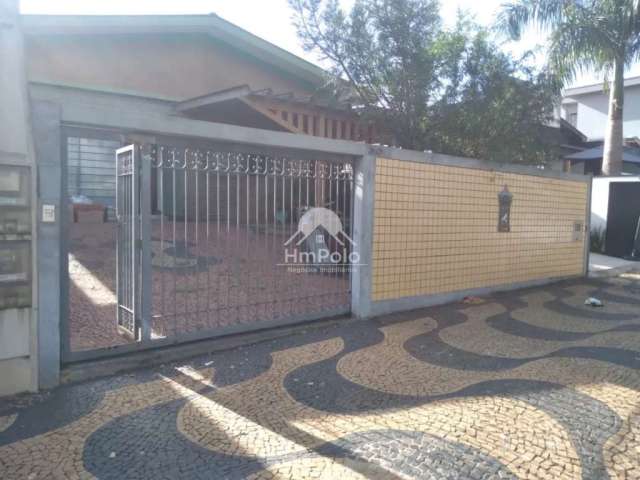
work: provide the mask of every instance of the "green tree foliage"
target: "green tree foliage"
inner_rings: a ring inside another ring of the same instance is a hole
[[[622,167],[623,137],[624,69],[640,58],[640,2],[636,0],[516,0],[504,6],[500,16],[499,26],[517,40],[527,25],[534,25],[550,31],[549,63],[553,71],[565,80],[572,80],[578,71],[591,70],[613,76],[610,89],[609,117],[605,133],[603,172],[609,175],[620,173]]]
[[[516,61],[500,51],[489,38],[486,31],[471,28],[465,29],[460,25],[455,33],[445,33],[442,37],[457,37],[453,56],[449,45],[443,48],[445,55],[454,57],[447,61],[443,76],[446,86],[442,97],[434,99],[428,120],[430,125],[426,135],[428,143],[434,151],[506,162],[543,164],[557,157],[558,140],[548,125],[553,117],[553,107],[559,87],[554,78],[529,68],[525,61]]]
[[[367,117],[385,124],[401,147],[498,161],[542,164],[555,158],[555,143],[546,126],[553,117],[553,106],[560,86],[553,77],[529,68],[526,58],[516,60],[502,52],[486,31],[460,14],[455,28],[444,29],[439,13],[439,3],[435,0],[356,0],[350,12],[343,11],[338,0],[289,0],[299,36],[306,50],[317,52],[331,68],[331,83],[338,93],[353,102]]]

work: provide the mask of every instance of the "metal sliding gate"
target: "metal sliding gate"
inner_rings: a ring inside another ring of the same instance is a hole
[[[350,275],[352,218],[353,170],[350,159],[339,160],[248,152],[241,150],[183,148],[146,145],[142,147],[131,146],[117,151],[118,268],[117,272],[118,326],[137,340],[153,342],[178,342],[344,314],[350,311]]]

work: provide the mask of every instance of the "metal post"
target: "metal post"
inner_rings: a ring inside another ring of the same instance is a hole
[[[156,149],[154,145],[146,144],[141,149],[140,203],[140,299],[140,311],[141,341],[147,341],[151,339],[152,282],[151,253],[151,183],[152,177],[151,172],[152,160],[152,156],[156,154]]]
[[[351,282],[351,309],[354,316],[360,318],[365,318],[371,316],[372,295],[373,257],[372,259],[373,242],[374,208],[375,182],[376,156],[371,153],[358,158],[354,164],[353,227],[353,238],[354,242],[353,251],[358,259],[358,265],[352,265]]]
[[[587,183],[587,204],[585,210],[585,227],[584,250],[584,263],[583,272],[584,276],[589,276],[589,270],[591,250],[591,220],[593,179],[594,178],[590,177]]]

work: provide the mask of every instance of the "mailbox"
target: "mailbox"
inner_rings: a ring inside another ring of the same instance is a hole
[[[32,268],[31,263],[31,240],[32,230],[31,193],[30,170],[25,167],[1,165],[0,170],[0,309],[30,307],[31,303]]]
[[[29,207],[30,203],[30,186],[29,169],[25,167],[0,165],[0,206]]]
[[[31,245],[29,241],[21,242],[3,242],[0,246],[0,309],[26,307],[31,306],[31,260],[30,251]]]
[[[511,208],[513,197],[506,184],[498,195],[499,207],[498,232],[511,232]]]

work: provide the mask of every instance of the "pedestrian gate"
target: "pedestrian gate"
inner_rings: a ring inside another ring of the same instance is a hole
[[[141,342],[177,342],[344,314],[350,311],[350,275],[352,220],[353,169],[350,159],[324,159],[307,153],[302,159],[297,154],[285,155],[226,148],[197,149],[157,145],[131,146],[117,150],[117,273],[118,329]],[[315,224],[309,230],[310,219],[331,219],[332,225]]]
[[[140,318],[138,310],[139,288],[139,234],[140,226],[139,203],[139,182],[140,160],[134,145],[116,150],[116,203],[117,229],[117,319],[118,329],[124,334],[139,340],[139,322]]]

